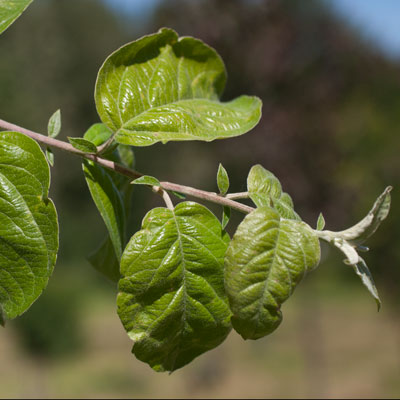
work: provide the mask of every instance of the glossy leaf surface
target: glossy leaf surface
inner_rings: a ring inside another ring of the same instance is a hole
[[[97,147],[90,141],[83,138],[78,137],[74,138],[72,137],[68,137],[68,139],[72,146],[78,150],[83,151],[81,152],[92,154],[96,154],[97,152]]]
[[[0,308],[0,312],[6,319],[12,319],[26,311],[29,307],[43,291],[54,268],[58,246],[58,225],[56,211],[52,201],[47,197],[49,188],[50,180],[49,166],[42,151],[36,142],[23,134],[15,132],[0,132],[0,139]]]
[[[155,186],[159,186],[161,185],[158,179],[154,177],[146,175],[145,175],[136,179],[131,182],[133,184],[146,185]]]
[[[0,34],[10,26],[22,13],[29,5],[33,0],[0,0]]]
[[[271,333],[278,327],[282,319],[281,305],[292,293],[297,285],[306,273],[318,265],[320,254],[319,240],[306,223],[294,220],[282,219],[276,210],[264,205],[247,215],[238,228],[229,246],[225,259],[225,282],[231,308],[233,313],[232,322],[233,327],[245,339],[257,339]]]
[[[260,165],[256,165],[251,168],[247,180],[249,196],[258,207],[267,206],[274,208],[279,214],[283,218],[300,220],[300,218],[294,210],[293,206],[293,202],[290,196],[282,190],[281,184],[274,174],[264,168]]]
[[[255,97],[242,96],[230,102],[225,103],[218,101],[225,85],[226,75],[224,64],[216,52],[199,40],[189,37],[179,38],[174,30],[164,28],[155,34],[147,36],[124,46],[112,54],[105,62],[101,68],[97,79],[95,96],[97,109],[101,119],[110,129],[116,132],[115,140],[120,143],[137,146],[146,146],[160,141],[165,143],[171,140],[201,140],[208,141],[240,135],[252,129],[259,121],[261,114],[261,101]]]
[[[130,337],[134,341],[133,352],[137,358],[147,363],[157,371],[172,371],[183,366],[202,353],[215,347],[222,342],[230,331],[230,312],[225,296],[223,270],[224,256],[230,237],[223,231],[217,218],[205,207],[193,202],[184,202],[177,205],[174,210],[159,208],[151,210],[144,218],[141,230],[132,237],[125,250],[121,262],[121,272],[123,276],[119,283],[118,312],[122,322]]]

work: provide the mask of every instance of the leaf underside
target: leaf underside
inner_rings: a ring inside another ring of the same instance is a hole
[[[189,37],[179,37],[173,30],[164,28],[155,34],[147,36],[124,46],[112,54],[105,62],[99,72],[96,85],[95,97],[97,109],[101,120],[116,133],[115,140],[120,143],[137,146],[147,146],[157,142],[165,143],[171,140],[201,140],[208,141],[240,135],[252,129],[259,121],[261,114],[261,102],[257,97],[242,96],[230,102],[224,103],[218,101],[226,82],[226,74],[224,64],[216,52],[199,40]]]
[[[23,12],[29,5],[33,0],[0,0],[0,34],[8,28]]]
[[[173,371],[185,365],[199,355],[219,345],[226,337],[231,329],[230,320],[231,315],[225,296],[223,272],[223,259],[230,238],[221,228],[219,221],[208,209],[194,202],[184,202],[177,205],[174,210],[159,208],[151,210],[143,220],[142,229],[133,236],[125,249],[121,262],[121,271],[123,278],[119,281],[118,313],[124,326],[134,343],[132,351],[138,359],[148,363],[156,371]]]
[[[25,312],[41,293],[46,286],[55,264],[58,247],[58,225],[56,211],[52,202],[48,197],[50,178],[49,166],[42,151],[36,142],[23,134],[15,132],[0,132],[0,139],[0,309],[0,313],[9,320]]]
[[[269,334],[277,328],[282,320],[281,305],[291,294],[304,275],[318,264],[320,256],[320,249],[318,239],[309,226],[304,222],[281,218],[277,211],[267,206],[263,206],[248,214],[238,228],[228,248],[225,259],[225,284],[233,316],[232,321],[233,328],[245,339],[257,339]]]

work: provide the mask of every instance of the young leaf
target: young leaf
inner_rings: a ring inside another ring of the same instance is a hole
[[[281,217],[289,219],[302,220],[294,210],[292,198],[287,193],[283,192],[279,180],[269,171],[265,169],[260,165],[256,165],[251,168],[247,179],[247,183],[249,196],[258,207],[267,206],[274,208],[278,212]]]
[[[222,165],[220,162],[217,174],[217,183],[220,193],[220,194],[224,195],[228,192],[229,186],[229,178],[226,170]]]
[[[122,197],[111,176],[105,169],[90,161],[84,159],[83,164],[83,171],[92,197],[105,223],[118,260],[120,260],[125,242],[125,222],[126,218],[125,209]]]
[[[322,231],[324,229],[325,225],[325,221],[324,217],[322,213],[320,213],[317,221],[317,230]]]
[[[183,194],[175,191],[168,191],[168,193],[172,194],[178,198],[178,199],[185,200],[186,198],[187,197]]]
[[[44,155],[39,146],[34,140],[18,132],[0,132],[0,281],[0,311],[4,318],[11,319],[16,317],[26,311],[42,292],[46,286],[55,264],[58,247],[58,226],[56,210],[52,202],[48,197],[50,178],[49,166]]]
[[[99,146],[105,142],[111,137],[112,133],[112,132],[105,124],[101,123],[95,123],[86,131],[83,137],[85,139],[88,141],[92,142],[95,146]]]
[[[157,33],[143,37],[122,47],[108,57],[99,71],[95,93],[96,106],[101,120],[116,133],[115,140],[120,143],[137,146],[147,146],[160,141],[165,143],[171,140],[199,140],[208,141],[240,135],[252,129],[259,121],[261,114],[261,101],[255,97],[242,96],[232,101],[225,103],[218,101],[226,83],[226,74],[223,62],[214,50],[199,40],[189,37],[178,38],[177,32],[164,28]]]
[[[158,179],[154,177],[145,175],[136,179],[131,182],[133,184],[147,185],[154,186],[161,186],[161,185]]]
[[[263,205],[247,215],[238,228],[228,248],[225,259],[225,285],[233,315],[232,324],[235,330],[245,339],[257,339],[269,334],[277,328],[282,320],[281,305],[291,294],[304,275],[318,265],[320,257],[320,250],[318,238],[306,223],[294,220],[282,219],[276,210]]]
[[[47,159],[49,163],[53,168],[54,164],[54,154],[51,149],[50,147],[46,147],[45,152],[46,159]]]
[[[29,5],[33,0],[0,0],[0,34],[8,28],[23,12]]]
[[[217,218],[205,207],[193,202],[184,202],[177,205],[174,210],[163,208],[157,208],[150,211],[143,220],[142,229],[133,236],[125,249],[121,262],[121,272],[123,276],[119,284],[118,305],[118,313],[124,326],[134,343],[133,352],[137,358],[147,363],[156,371],[173,371],[185,365],[199,355],[219,345],[226,337],[230,330],[230,311],[225,298],[223,271],[223,259],[230,237],[223,231]]]
[[[57,137],[60,132],[61,128],[61,113],[59,109],[50,117],[48,124],[48,136],[53,138]]]
[[[229,222],[231,214],[231,208],[227,206],[224,206],[223,208],[223,212],[221,226],[222,224],[222,229],[225,229],[226,226]]]
[[[72,146],[78,150],[83,151],[81,152],[92,154],[96,154],[97,152],[97,147],[90,141],[86,139],[78,137],[74,138],[72,137],[68,137],[68,139]]]

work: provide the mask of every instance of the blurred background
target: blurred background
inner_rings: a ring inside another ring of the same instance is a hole
[[[306,0],[36,0],[22,17],[0,37],[0,118],[45,134],[49,116],[60,107],[62,112],[62,137],[79,136],[98,119],[92,96],[97,72],[105,58],[119,46],[167,25],[181,34],[199,37],[218,51],[226,63],[228,74],[225,101],[241,94],[258,95],[264,102],[262,121],[253,131],[239,138],[209,143],[172,143],[135,149],[137,169],[163,179],[214,191],[218,162],[222,162],[230,175],[232,191],[245,191],[246,176],[251,166],[258,163],[275,173],[294,200],[297,212],[313,227],[321,210],[330,230],[347,228],[365,215],[386,185],[394,185],[391,215],[367,244],[373,249],[364,257],[373,273],[383,304],[378,314],[374,302],[351,269],[342,263],[342,255],[324,246],[321,266],[301,283],[292,297],[283,305],[284,321],[274,334],[258,341],[244,341],[233,331],[224,344],[170,375],[157,373],[130,355],[131,343],[118,319],[115,304],[116,287],[91,268],[86,258],[106,233],[92,202],[82,175],[79,159],[56,151],[50,192],[57,206],[60,222],[60,249],[55,272],[46,291],[27,313],[0,330],[0,397],[40,398],[65,397],[248,397],[323,397],[392,398],[400,396],[400,210],[399,206],[400,94],[400,3],[395,0]],[[137,187],[133,196],[131,230],[137,230],[146,211],[162,203],[144,187]],[[234,214],[227,230],[232,232],[242,216]],[[211,207],[218,216],[222,211],[217,207]]]

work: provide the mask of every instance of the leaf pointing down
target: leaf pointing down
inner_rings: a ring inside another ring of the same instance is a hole
[[[225,284],[231,308],[233,313],[232,322],[233,327],[245,339],[257,339],[271,333],[278,327],[282,319],[281,305],[291,294],[304,275],[318,265],[320,254],[320,249],[318,239],[309,226],[304,222],[280,218],[278,212],[267,206],[263,206],[248,214],[238,228],[228,248],[225,259]]]
[[[123,276],[119,283],[118,312],[122,322],[130,337],[134,341],[133,352],[137,358],[147,363],[156,371],[173,371],[185,365],[199,355],[219,345],[226,337],[230,330],[230,312],[225,298],[223,272],[223,259],[230,237],[221,230],[221,225],[215,216],[205,207],[193,202],[184,202],[177,205],[174,210],[163,208],[157,208],[150,211],[143,220],[142,229],[132,237],[125,250],[121,260],[121,272]]]
[[[120,143],[137,146],[147,146],[157,142],[192,140],[208,141],[240,135],[252,129],[259,121],[261,114],[261,102],[257,97],[241,96],[227,103],[219,102],[226,80],[226,74],[223,62],[214,50],[199,40],[189,37],[178,38],[177,32],[164,28],[157,33],[143,37],[122,47],[109,56],[99,71],[95,93],[96,106],[101,120],[111,129],[116,132],[115,140]]]
[[[42,292],[46,286],[55,264],[58,247],[58,227],[56,211],[52,202],[48,197],[50,178],[49,167],[42,151],[36,142],[23,134],[15,132],[0,132],[0,139],[0,311],[4,318],[11,319],[16,317],[26,311]]]

